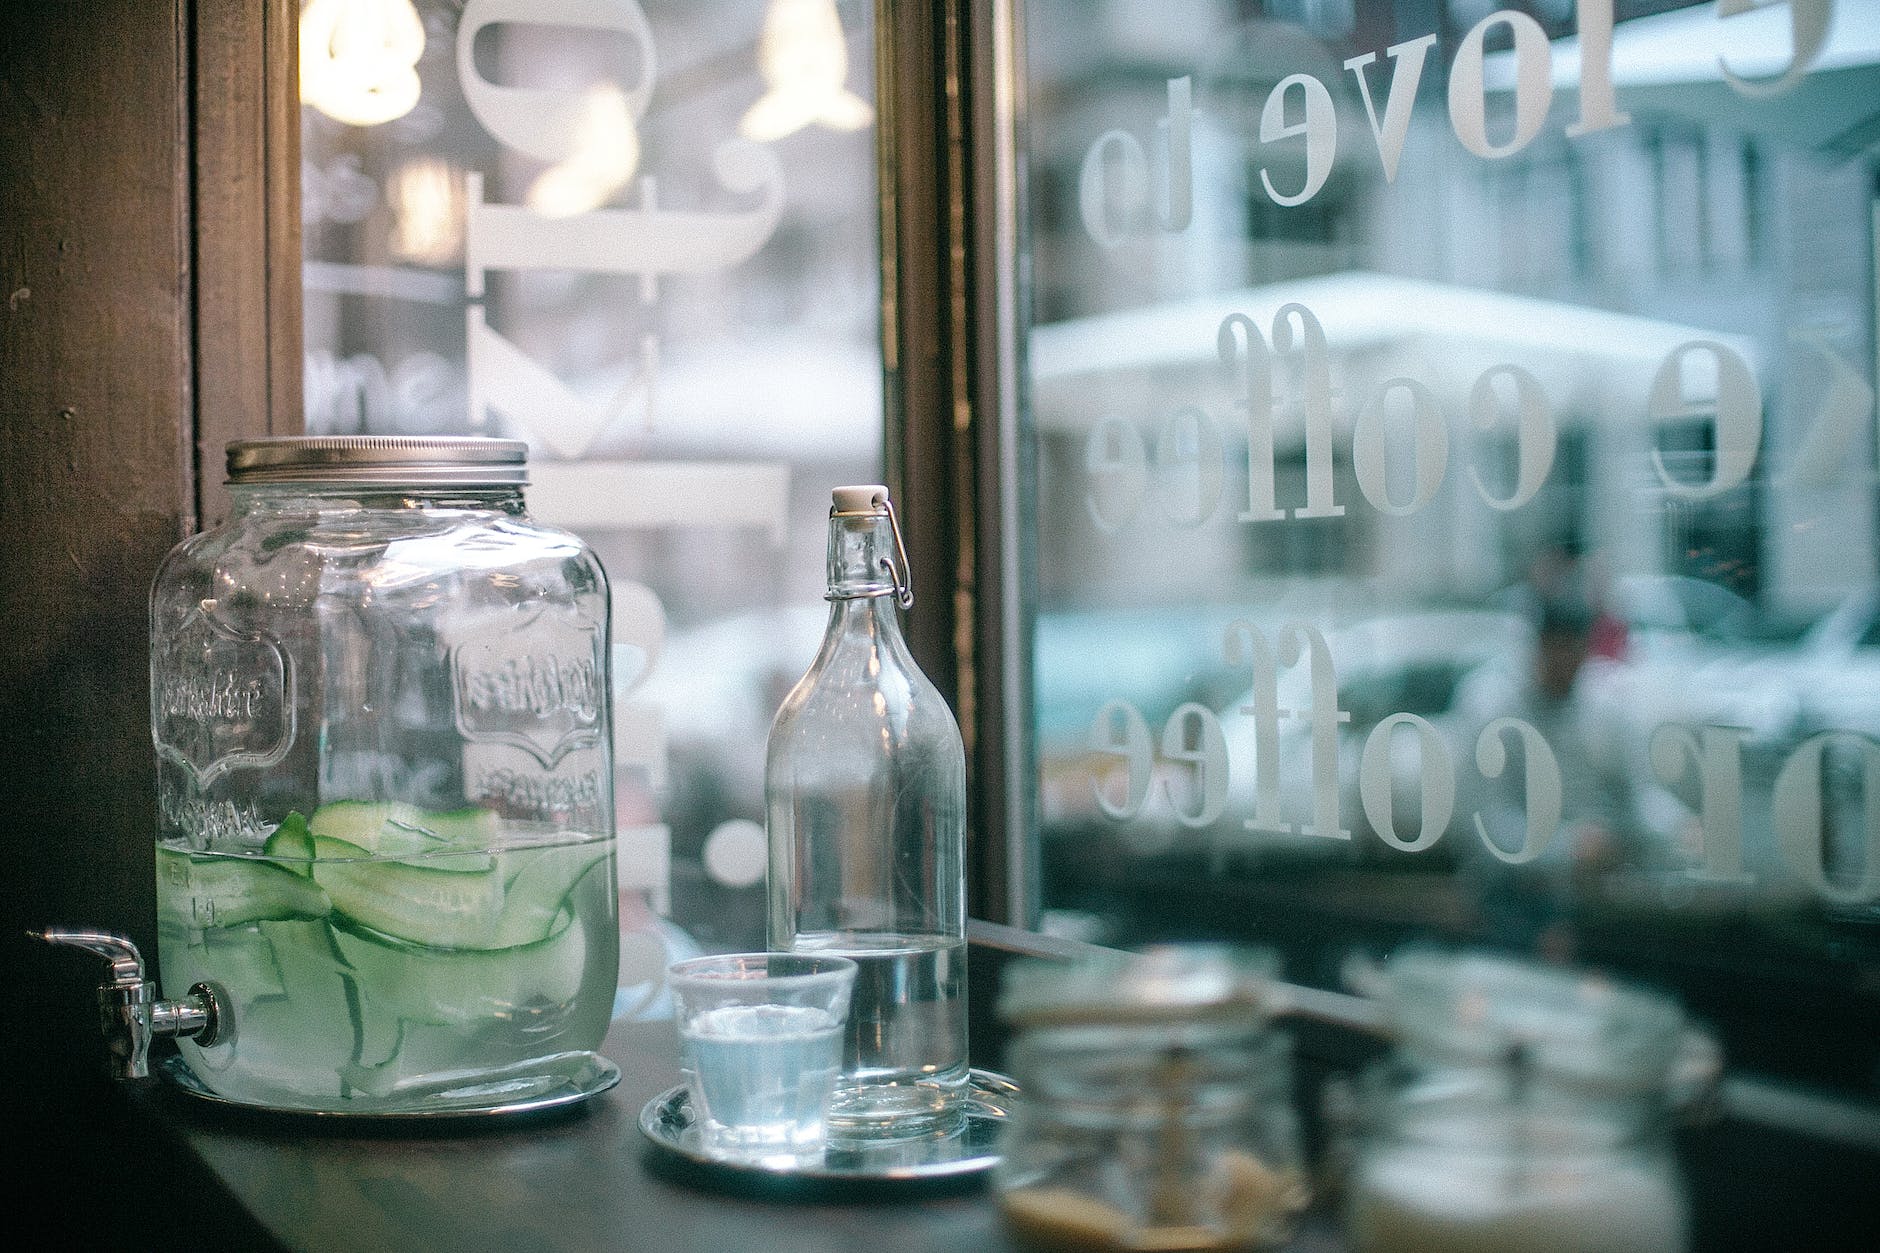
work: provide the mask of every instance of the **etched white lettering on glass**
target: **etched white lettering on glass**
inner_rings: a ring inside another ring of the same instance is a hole
[[[1099,755],[1116,759],[1123,767],[1121,798],[1112,798],[1105,781],[1116,772],[1100,770],[1095,783],[1097,804],[1108,817],[1120,820],[1133,819],[1142,809],[1152,777],[1153,753],[1149,731],[1141,714],[1126,701],[1111,700],[1100,709],[1093,721],[1088,741],[1091,749]]]
[[[1790,16],[1791,56],[1788,65],[1773,79],[1751,80],[1736,73],[1723,57],[1718,63],[1724,78],[1737,92],[1749,97],[1772,97],[1788,91],[1798,84],[1825,46],[1833,18],[1834,0],[1717,0],[1718,19],[1736,18],[1761,9],[1787,6]]]
[[[501,415],[563,457],[576,458],[589,447],[602,430],[619,416],[631,412],[636,400],[649,416],[657,362],[656,340],[649,336],[642,340],[640,370],[606,403],[594,404],[565,384],[552,372],[487,325],[483,305],[473,303],[466,308],[466,360],[473,420],[490,411]]]
[[[1506,9],[1483,18],[1465,35],[1452,64],[1448,87],[1448,103],[1451,126],[1457,138],[1468,151],[1487,160],[1509,157],[1532,142],[1545,122],[1552,102],[1551,66],[1552,54],[1545,32],[1531,16]],[[1513,36],[1513,53],[1517,71],[1513,133],[1504,142],[1495,142],[1488,133],[1484,70],[1488,33],[1497,26],[1506,26]]]
[[[1613,0],[1578,0],[1576,11],[1580,48],[1579,119],[1567,126],[1565,133],[1570,138],[1626,125],[1632,121],[1630,115],[1617,109],[1612,70],[1612,52],[1614,28]]]
[[[1288,194],[1275,185],[1267,168],[1260,169],[1261,185],[1276,204],[1287,206],[1303,204],[1317,194],[1329,178],[1337,147],[1337,126],[1335,106],[1325,85],[1309,74],[1294,74],[1280,81],[1269,94],[1262,111],[1259,138],[1262,145],[1302,136],[1305,140],[1304,181],[1300,191]],[[1298,89],[1303,116],[1297,121],[1289,121],[1288,98],[1293,88]]]
[[[388,369],[378,356],[362,352],[341,358],[328,351],[315,349],[305,353],[303,372],[306,420],[310,428],[333,434],[433,428],[462,417],[464,389],[456,367],[436,352],[415,352]]]
[[[1508,740],[1517,740],[1522,746],[1526,819],[1523,842],[1517,849],[1505,849],[1495,840],[1479,811],[1473,815],[1474,828],[1484,848],[1497,859],[1509,864],[1522,864],[1539,858],[1558,830],[1563,810],[1563,784],[1556,755],[1537,729],[1525,721],[1504,716],[1491,721],[1478,738],[1475,748],[1476,766],[1485,779],[1499,779],[1508,767]]]
[[[1426,385],[1412,378],[1396,378],[1384,381],[1360,410],[1353,436],[1353,470],[1364,498],[1379,512],[1395,516],[1409,516],[1428,504],[1440,489],[1446,474],[1448,451],[1448,428],[1438,400]],[[1401,394],[1407,403],[1414,476],[1412,497],[1400,504],[1391,500],[1386,458],[1386,414],[1393,394]]]
[[[1150,222],[1163,231],[1186,230],[1192,219],[1192,79],[1183,76],[1167,82],[1168,113],[1155,123],[1155,168],[1138,138],[1123,129],[1107,131],[1090,146],[1079,171],[1079,213],[1092,239],[1109,248],[1141,233]]]
[[[1742,745],[1748,733],[1742,728],[1714,727],[1695,728],[1668,723],[1655,730],[1648,744],[1654,774],[1665,783],[1675,785],[1694,772],[1698,792],[1702,863],[1691,872],[1706,880],[1729,883],[1748,881],[1743,859],[1742,776]]]
[[[1188,406],[1168,416],[1162,421],[1156,444],[1156,463],[1161,490],[1159,494],[1164,516],[1177,527],[1192,529],[1211,517],[1220,499],[1224,480],[1223,444],[1217,429],[1198,408]]]
[[[1492,508],[1503,511],[1517,509],[1534,499],[1550,474],[1558,446],[1558,428],[1543,388],[1531,372],[1513,364],[1492,367],[1477,378],[1470,392],[1470,414],[1475,431],[1485,433],[1495,430],[1506,410],[1498,401],[1497,379],[1510,379],[1515,391],[1517,472],[1514,490],[1506,497],[1495,496],[1484,483],[1477,466],[1470,465],[1470,474],[1480,498]]]
[[[1274,409],[1272,358],[1266,340],[1252,320],[1243,314],[1232,314],[1223,319],[1217,333],[1217,356],[1231,388],[1238,381],[1236,406],[1244,410],[1244,429],[1247,447],[1248,505],[1239,515],[1242,522],[1279,521],[1287,515],[1276,507],[1274,462],[1275,454],[1273,425]]]
[[[1281,807],[1279,745],[1278,661],[1265,635],[1251,623],[1240,619],[1227,628],[1223,641],[1224,659],[1231,668],[1245,664],[1253,673],[1248,702],[1239,706],[1237,711],[1252,719],[1255,778],[1253,814],[1243,821],[1246,831],[1287,835],[1294,830],[1284,818]]]
[[[611,172],[597,195],[581,199],[534,196],[526,206],[486,202],[482,174],[465,174],[465,290],[474,301],[484,296],[487,271],[557,269],[640,277],[642,300],[653,301],[661,275],[704,273],[729,267],[752,256],[776,229],[783,208],[783,176],[776,156],[762,145],[732,136],[712,149],[712,173],[723,190],[755,202],[727,213],[659,209],[654,179],[641,177],[637,210],[595,207],[630,176],[638,157],[634,127],[649,102],[657,73],[654,48],[645,14],[632,0],[471,0],[458,24],[456,48],[459,72],[472,111],[493,136],[508,147],[544,161],[584,163]],[[469,412],[476,425],[495,412],[523,434],[569,459],[583,455],[607,426],[637,402],[650,424],[659,354],[656,336],[640,337],[638,372],[605,403],[587,401],[490,325],[481,303],[465,308]],[[478,31],[506,22],[624,34],[641,57],[640,71],[629,87],[612,86],[604,99],[619,116],[605,126],[594,125],[597,98],[593,93],[492,83],[476,70],[473,49]]]
[[[1191,701],[1176,708],[1165,725],[1161,739],[1161,759],[1186,767],[1190,804],[1184,804],[1172,775],[1164,775],[1163,785],[1177,819],[1184,827],[1199,828],[1214,824],[1225,808],[1228,783],[1227,745],[1217,716],[1205,706]]]
[[[483,295],[486,271],[510,269],[565,269],[591,273],[649,276],[709,273],[747,260],[773,233],[781,217],[784,195],[782,166],[771,149],[750,141],[730,138],[714,150],[711,167],[719,186],[733,195],[756,198],[748,209],[718,213],[657,209],[596,209],[569,216],[552,216],[530,206],[490,203],[484,199],[482,175],[467,173],[466,284],[471,297]]]
[[[490,134],[508,147],[547,162],[559,162],[574,154],[589,107],[584,93],[550,87],[525,87],[490,82],[478,71],[473,54],[477,36],[485,27],[507,23],[615,32],[626,37],[642,59],[642,71],[624,94],[633,118],[643,116],[655,82],[655,49],[643,8],[632,0],[468,0],[458,21],[456,48],[458,78],[471,111]]]
[[[1773,802],[1776,842],[1791,872],[1824,899],[1841,904],[1858,904],[1880,899],[1880,743],[1852,732],[1830,731],[1809,738],[1790,755],[1776,779]],[[1864,850],[1846,859],[1860,862],[1856,868],[1830,867],[1825,842],[1829,806],[1824,802],[1824,781],[1831,747],[1854,753],[1859,762],[1860,830],[1865,833]]]
[[[1342,516],[1346,508],[1336,502],[1333,463],[1333,408],[1335,399],[1331,377],[1331,362],[1324,328],[1314,313],[1302,304],[1288,303],[1276,313],[1272,329],[1272,342],[1275,355],[1283,359],[1292,352],[1294,319],[1299,325],[1300,357],[1298,364],[1306,446],[1306,506],[1292,511],[1295,518],[1326,518]]]
[[[1507,8],[1482,17],[1458,42],[1447,77],[1446,104],[1451,130],[1464,151],[1484,160],[1503,160],[1529,147],[1545,129],[1554,97],[1553,48],[1540,24],[1526,13]],[[1195,114],[1189,76],[1168,79],[1168,113],[1157,121],[1156,171],[1140,140],[1124,128],[1111,128],[1089,142],[1079,172],[1078,211],[1088,237],[1108,250],[1152,228],[1176,232],[1190,226],[1194,171],[1190,142]],[[1324,81],[1302,71],[1284,77],[1270,90],[1262,106],[1258,139],[1262,143],[1304,139],[1304,173],[1298,190],[1281,188],[1262,167],[1258,179],[1269,200],[1284,208],[1310,203],[1328,183],[1341,127],[1334,98]],[[1374,51],[1345,59],[1341,68],[1352,74],[1387,184],[1395,182],[1416,108],[1427,56],[1439,39],[1432,33],[1387,45],[1383,55],[1393,63],[1381,118],[1369,69],[1380,60]],[[1572,141],[1632,125],[1634,117],[1620,106],[1613,64],[1614,0],[1576,0],[1578,114],[1561,131]],[[1736,92],[1755,101],[1779,96],[1796,88],[1823,53],[1833,24],[1834,0],[1718,0],[1716,14],[1720,22],[1783,6],[1790,16],[1788,61],[1774,76],[1753,79],[1734,70],[1726,55],[1717,56],[1718,73]],[[1490,135],[1489,94],[1512,88],[1512,116],[1502,136]],[[1492,55],[1512,64],[1512,76],[1488,72]],[[1513,43],[1505,54],[1489,53],[1490,36]]]
[[[1153,445],[1128,418],[1112,415],[1096,423],[1084,438],[1085,509],[1096,529],[1112,534],[1138,521],[1153,489],[1161,516],[1180,527],[1198,527],[1213,515],[1225,489],[1227,469],[1239,468],[1247,474],[1247,507],[1237,514],[1243,523],[1342,517],[1347,507],[1337,499],[1336,443],[1341,426],[1350,429],[1353,476],[1366,503],[1379,514],[1402,517],[1417,513],[1440,496],[1447,482],[1454,421],[1430,381],[1412,376],[1394,376],[1374,386],[1347,420],[1324,326],[1309,307],[1290,301],[1273,316],[1271,346],[1250,317],[1232,313],[1219,324],[1214,352],[1245,436],[1229,444],[1218,421],[1199,405],[1185,405],[1155,421]],[[1748,483],[1762,458],[1764,407],[1761,386],[1738,350],[1719,341],[1695,340],[1672,347],[1658,364],[1635,412],[1642,421],[1661,426],[1701,421],[1707,425],[1713,450],[1702,478],[1674,469],[1659,449],[1647,453],[1651,472],[1669,496],[1687,500],[1713,499]],[[1478,498],[1498,511],[1516,510],[1536,500],[1555,468],[1560,433],[1551,400],[1535,372],[1511,362],[1482,369],[1468,389],[1465,411],[1475,430],[1486,435],[1513,425],[1516,473],[1506,495],[1492,491],[1470,453],[1469,482]],[[1832,377],[1788,474],[1814,483],[1844,472],[1874,409],[1873,389],[1816,337],[1802,341],[1829,360]],[[1304,455],[1304,504],[1288,511],[1280,506],[1275,424],[1297,418]],[[1406,431],[1411,472],[1405,483],[1392,488],[1390,430],[1395,425]],[[1231,464],[1244,449],[1245,465]],[[1220,470],[1203,462],[1218,457]]]
[[[1133,643],[1153,629],[1182,659],[1164,675],[1118,672],[1075,696],[1088,733],[1045,750],[1077,761],[1078,794],[1051,822],[1187,866],[1298,876],[1303,896],[1334,882],[1366,907],[1385,897],[1370,873],[1408,854],[1441,890],[1411,927],[1558,951],[1652,932],[1654,914],[1741,919],[1756,944],[1798,914],[1796,948],[1880,908],[1880,731],[1869,676],[1880,650],[1873,530],[1880,424],[1874,359],[1872,131],[1832,102],[1872,87],[1868,26],[1828,0],[1739,0],[1647,6],[1565,0],[1540,5],[1402,5],[1338,25],[1320,4],[1270,5],[1199,52],[1191,89],[1173,37],[1157,46],[1155,77],[1114,86],[1093,66],[1052,136],[1069,154],[1039,157],[1041,317],[1031,360],[1050,504],[1039,530],[1057,550],[1039,615],[1114,613]],[[1063,776],[1046,767],[1046,800],[1061,803]],[[1463,637],[1489,619],[1493,643]]]
[[[1344,61],[1344,68],[1354,75],[1378,151],[1381,165],[1387,182],[1395,182],[1427,54],[1438,38],[1431,34],[1388,47],[1386,53],[1393,63],[1383,119],[1379,120],[1366,70],[1377,58],[1375,53],[1367,53]]]
[[[1093,523],[1101,531],[1114,532],[1129,524],[1137,516],[1148,479],[1147,456],[1141,435],[1134,426],[1120,419],[1111,418],[1098,423],[1086,437],[1084,466],[1090,482],[1086,497],[1086,508]]]
[[[1223,660],[1250,673],[1251,686],[1231,712],[1248,720],[1248,734],[1230,742],[1217,714],[1195,701],[1177,706],[1156,735],[1133,702],[1107,700],[1092,721],[1086,743],[1097,761],[1091,780],[1096,807],[1112,821],[1131,823],[1158,807],[1189,830],[1211,829],[1217,845],[1228,838],[1217,824],[1227,815],[1232,777],[1252,760],[1251,813],[1240,816],[1239,828],[1261,835],[1351,839],[1341,824],[1337,774],[1342,728],[1352,716],[1337,706],[1338,676],[1324,633],[1304,622],[1286,624],[1277,650],[1261,629],[1242,619],[1229,626],[1222,639]],[[1836,731],[1817,735],[1787,754],[1772,796],[1777,847],[1793,877],[1828,901],[1861,905],[1880,898],[1880,743],[1857,733]],[[1400,852],[1420,853],[1435,847],[1451,827],[1459,797],[1456,766],[1443,732],[1417,713],[1397,712],[1381,717],[1365,736],[1357,768],[1358,795],[1371,830],[1383,844]],[[1744,861],[1744,728],[1667,723],[1648,736],[1651,771],[1666,784],[1692,783],[1697,805],[1691,878],[1721,884],[1751,882]],[[1504,864],[1520,865],[1540,860],[1559,838],[1565,813],[1565,784],[1554,748],[1531,722],[1504,715],[1488,722],[1473,744],[1473,765],[1482,780],[1498,781],[1519,762],[1517,841],[1512,844],[1477,811],[1468,820],[1485,851]],[[1285,810],[1282,766],[1297,769],[1299,761],[1282,759],[1282,718],[1304,721],[1309,822],[1292,822]],[[1859,759],[1859,821],[1850,821],[1844,804],[1831,814],[1823,780],[1849,777],[1847,768],[1830,769],[1829,752]],[[1308,696],[1303,708],[1281,706],[1279,675],[1304,661]],[[1416,788],[1417,830],[1403,829],[1401,793]],[[1137,853],[1157,852],[1165,843],[1148,830],[1128,840]]]
[[[1690,499],[1708,499],[1745,483],[1757,461],[1762,435],[1763,408],[1761,391],[1747,363],[1725,344],[1702,341],[1684,345],[1662,364],[1653,382],[1646,416],[1657,421],[1709,416],[1713,423],[1714,466],[1709,480],[1690,484],[1673,477],[1658,449],[1651,454],[1661,484],[1674,496]],[[1703,373],[1686,368],[1699,353],[1714,362],[1712,399],[1686,399],[1693,387],[1686,375]]]
[[[1337,680],[1330,651],[1323,633],[1309,624],[1289,623],[1279,635],[1278,660],[1282,666],[1291,666],[1304,657],[1310,670],[1310,705],[1306,711],[1289,711],[1295,716],[1306,716],[1310,729],[1314,805],[1312,821],[1303,833],[1320,838],[1349,840],[1352,832],[1341,824],[1337,758],[1339,726],[1350,721],[1350,712],[1338,708]]]
[[[1156,153],[1163,175],[1155,184],[1157,224],[1166,231],[1180,231],[1186,229],[1192,221],[1192,86],[1188,76],[1169,80],[1167,87],[1168,110],[1165,118],[1158,122],[1156,133]]]
[[[1368,822],[1384,843],[1403,852],[1417,853],[1433,846],[1446,832],[1456,804],[1456,779],[1449,750],[1440,732],[1426,719],[1411,713],[1395,713],[1380,721],[1366,738],[1360,763],[1360,796]],[[1396,772],[1392,757],[1399,739],[1395,732],[1401,727],[1412,731],[1418,754],[1416,770],[1408,773],[1420,784],[1420,823],[1416,837],[1406,839],[1396,830]]]

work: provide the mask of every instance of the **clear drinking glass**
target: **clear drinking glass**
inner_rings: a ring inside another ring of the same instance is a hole
[[[765,770],[769,848],[768,923],[771,949],[845,956],[859,966],[840,1079],[830,1115],[832,1132],[857,1139],[921,1134],[956,1123],[969,1079],[965,1014],[964,751],[952,710],[910,656],[896,614],[910,601],[905,558],[885,487],[869,485],[834,489],[829,525],[828,572],[829,627],[813,665],[785,699],[770,732]]]
[[[681,1049],[681,1065],[704,1148],[717,1155],[771,1165],[790,1165],[820,1156],[826,1144],[826,1116],[842,1059],[842,1035],[856,976],[856,963],[841,957],[763,953],[701,957],[674,964],[668,973]]]
[[[309,437],[239,442],[229,448],[231,520],[178,546],[159,571],[151,597],[152,728],[158,763],[157,890],[159,957],[164,985],[218,984],[233,1018],[216,1045],[180,1044],[193,1074],[227,1100],[281,1109],[396,1114],[529,1099],[561,1088],[606,1034],[619,959],[608,667],[609,594],[601,565],[577,536],[532,522],[523,503],[527,447],[518,441],[438,437]]]

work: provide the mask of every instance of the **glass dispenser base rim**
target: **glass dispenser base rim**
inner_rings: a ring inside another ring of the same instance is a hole
[[[613,1062],[597,1053],[580,1051],[554,1057],[555,1083],[518,1090],[502,1083],[421,1099],[410,1108],[341,1110],[301,1109],[235,1100],[215,1092],[198,1077],[180,1055],[167,1056],[152,1066],[168,1083],[191,1098],[227,1110],[260,1117],[342,1124],[350,1128],[366,1125],[398,1126],[419,1123],[518,1119],[572,1109],[619,1084],[621,1072]]]

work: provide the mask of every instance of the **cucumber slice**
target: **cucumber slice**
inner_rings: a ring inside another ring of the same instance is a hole
[[[324,1109],[343,1096],[337,1070],[351,1045],[344,976],[325,921],[261,921],[258,926],[278,974],[279,988],[253,998],[222,971],[203,965],[190,970],[188,977],[223,982],[232,999],[234,1031],[206,1049],[187,1038],[178,1042],[192,1069],[221,1095],[250,1104],[275,1106],[319,1102]]]
[[[340,840],[373,853],[406,859],[442,852],[488,850],[501,840],[501,819],[493,811],[474,807],[445,812],[427,811],[403,802],[342,801],[325,804],[316,810],[308,826],[313,836]]]
[[[187,928],[226,928],[261,920],[306,919],[325,917],[333,907],[327,893],[321,887],[271,861],[251,857],[194,855],[177,849],[159,846],[157,852],[159,922]]]
[[[314,856],[312,840],[307,821],[300,813],[294,811],[289,813],[264,844],[263,852],[283,868],[302,876],[311,877],[311,860]]]
[[[546,938],[578,881],[608,858],[613,848],[612,840],[584,840],[576,843],[512,849],[500,855],[506,882],[502,912],[492,947],[531,943]]]
[[[418,828],[421,811],[414,806],[400,802],[341,801],[319,806],[307,824],[312,834],[342,841],[371,852],[387,853],[422,851],[426,844]]]
[[[488,849],[498,843],[502,832],[502,819],[493,811],[477,807],[467,807],[459,810],[440,812],[422,811],[414,825],[440,838],[451,847],[481,850]]]
[[[486,949],[495,946],[504,897],[504,881],[488,854],[443,855],[427,858],[423,864],[376,858],[368,851],[344,841],[313,835],[312,877],[329,894],[336,912],[385,934],[436,948]]]
[[[382,998],[361,987],[357,972],[348,968],[345,978],[348,1014],[354,1026],[354,1036],[351,1054],[342,1072],[348,1083],[354,1082],[352,1075],[355,1068],[360,1076],[381,1073],[399,1057],[405,1044],[406,1019],[384,1004]],[[332,941],[335,954],[341,953],[339,941]]]
[[[416,948],[361,934],[343,925],[332,928],[337,947],[354,972],[366,1012],[392,1012],[405,1021],[461,1027],[524,1021],[532,1014],[560,1011],[572,1003],[580,990],[587,949],[586,927],[565,912],[547,937],[534,943],[487,951],[436,951]]]

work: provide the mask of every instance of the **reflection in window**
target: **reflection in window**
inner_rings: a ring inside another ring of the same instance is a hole
[[[627,1004],[652,1005],[647,974],[680,947],[747,948],[762,944],[761,752],[771,712],[809,661],[823,626],[823,521],[830,484],[879,478],[880,416],[870,6],[754,0],[535,4],[522,19],[515,6],[424,0],[383,5],[313,0],[303,6],[303,187],[306,426],[311,433],[493,433],[531,441],[533,513],[581,532],[601,555],[613,580],[617,735]],[[398,110],[359,102],[364,65],[384,67],[396,51],[420,90]]]
[[[1871,1093],[1880,1085],[1873,925],[1880,912],[1880,691],[1872,607],[1880,570],[1874,429],[1874,107],[1880,96],[1880,12],[1837,3],[1826,41],[1797,69],[1784,6],[1725,20],[1714,4],[1617,3],[1608,85],[1584,62],[1575,24],[1601,5],[1320,3],[1128,5],[1036,0],[1026,6],[1030,242],[1029,429],[1038,451],[1035,660],[1043,899],[1047,923],[1114,940],[1234,934],[1279,945],[1294,979],[1334,983],[1347,958],[1419,937],[1492,944],[1666,980],[1720,1027],[1737,1063]],[[1808,996],[1809,1046],[1793,1048],[1786,1007]],[[1536,21],[1545,36],[1518,53],[1511,31]]]

